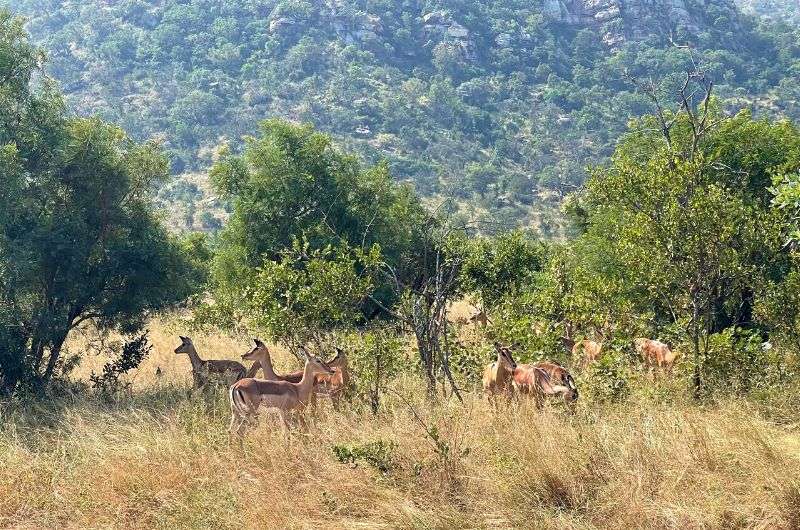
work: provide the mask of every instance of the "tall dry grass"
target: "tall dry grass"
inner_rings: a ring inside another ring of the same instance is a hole
[[[240,447],[227,439],[228,411],[223,389],[198,392],[188,387],[188,360],[170,353],[175,345],[168,328],[152,334],[157,350],[141,369],[131,394],[112,400],[69,392],[46,402],[4,404],[0,426],[0,527],[23,528],[319,528],[800,528],[800,437],[791,425],[774,425],[746,401],[731,401],[704,408],[681,402],[668,406],[644,396],[618,405],[581,404],[573,415],[556,405],[539,412],[523,403],[495,411],[477,395],[468,395],[465,406],[456,402],[426,403],[420,383],[412,377],[397,379],[378,416],[356,402],[338,412],[325,403],[309,431],[286,436],[266,414]],[[227,343],[236,353],[247,344],[211,336],[197,340],[201,354]],[[154,378],[155,366],[162,366],[163,377]]]

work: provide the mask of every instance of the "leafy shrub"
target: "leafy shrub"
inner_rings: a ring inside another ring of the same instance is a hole
[[[580,391],[592,402],[619,402],[625,399],[630,393],[629,378],[630,380],[629,364],[625,355],[613,350],[607,350],[580,375]]]
[[[98,375],[93,372],[90,377],[91,384],[97,390],[105,392],[113,393],[123,389],[129,387],[131,383],[124,383],[120,380],[122,376],[126,375],[129,371],[138,367],[151,351],[153,347],[148,340],[148,330],[133,338],[124,344],[121,351],[113,361],[108,362],[104,365],[102,373]]]
[[[378,412],[382,395],[388,382],[404,369],[411,369],[411,363],[404,354],[403,349],[405,343],[402,337],[387,328],[375,327],[364,333],[349,335],[343,339],[349,346],[347,352],[357,393],[367,399],[373,412]]]
[[[353,445],[340,444],[334,445],[332,449],[334,455],[340,463],[356,465],[358,461],[363,461],[383,474],[388,474],[394,469],[395,465],[393,454],[396,448],[396,442],[388,442],[381,440],[378,440],[361,444],[351,444]]]
[[[762,336],[756,331],[733,327],[709,336],[709,350],[704,366],[709,390],[745,394],[785,382],[793,375],[782,350],[772,347],[769,342],[764,342]]]

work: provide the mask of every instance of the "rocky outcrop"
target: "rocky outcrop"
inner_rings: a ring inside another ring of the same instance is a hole
[[[543,12],[549,19],[572,25],[592,28],[600,31],[604,42],[613,47],[630,40],[642,40],[655,33],[660,33],[670,37],[680,38],[686,35],[694,35],[713,26],[716,20],[722,16],[733,24],[732,29],[736,31],[738,23],[738,13],[732,0],[544,0]]]
[[[469,30],[452,18],[450,14],[445,11],[435,11],[424,14],[421,18],[424,31],[429,40],[426,46],[430,46],[435,41],[446,42],[461,50],[461,52],[465,59],[471,60],[475,58],[475,45],[471,37]]]

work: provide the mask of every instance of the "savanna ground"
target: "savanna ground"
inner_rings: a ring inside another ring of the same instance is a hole
[[[798,392],[775,392],[761,400],[734,400],[698,405],[683,397],[682,382],[651,384],[643,376],[640,387],[622,404],[598,404],[584,397],[572,415],[557,403],[540,411],[521,403],[495,412],[478,393],[468,394],[464,406],[453,399],[433,405],[426,402],[420,380],[410,375],[394,380],[377,416],[357,398],[337,412],[325,402],[308,432],[285,436],[266,414],[241,446],[229,443],[226,431],[229,415],[225,390],[191,391],[189,358],[171,352],[177,344],[175,324],[154,322],[150,332],[154,350],[132,377],[130,390],[113,399],[64,390],[46,401],[5,403],[0,410],[0,526],[12,528],[554,528],[800,528],[800,445]],[[248,348],[245,341],[222,336],[196,336],[195,342],[202,357],[236,358]],[[87,357],[74,374],[81,380],[102,367],[103,357]],[[286,352],[275,355],[277,368],[295,366]],[[71,347],[86,347],[76,338]]]

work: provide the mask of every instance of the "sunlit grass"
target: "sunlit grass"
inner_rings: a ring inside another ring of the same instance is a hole
[[[376,416],[357,403],[336,412],[325,402],[310,430],[286,436],[266,413],[241,445],[229,442],[226,430],[229,416],[224,389],[196,391],[189,388],[188,361],[170,351],[175,346],[168,330],[160,328],[153,333],[156,350],[135,379],[134,391],[111,400],[83,393],[65,393],[38,403],[15,402],[3,405],[0,426],[0,527],[269,528],[794,528],[800,527],[800,447],[795,400],[777,401],[779,424],[767,419],[755,404],[731,400],[701,407],[679,398],[668,404],[650,392],[637,393],[623,404],[605,405],[583,401],[573,415],[556,405],[538,411],[524,404],[494,411],[479,395],[469,394],[463,406],[454,400],[433,404],[425,402],[422,384],[414,377],[399,378]],[[247,346],[230,339],[198,336],[201,354],[226,346],[232,355]],[[155,378],[155,366],[162,366],[162,378]]]

